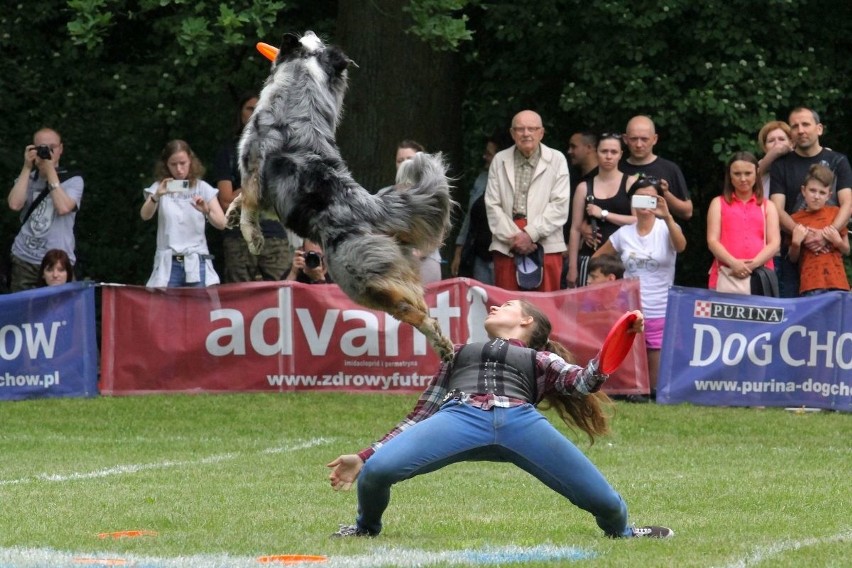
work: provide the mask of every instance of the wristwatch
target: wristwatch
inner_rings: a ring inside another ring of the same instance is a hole
[[[601,212],[601,220],[606,220],[607,216],[609,215],[609,211],[605,209],[602,209]]]
[[[59,188],[60,186],[60,184],[58,183],[54,183],[48,182],[49,191],[53,191]]]

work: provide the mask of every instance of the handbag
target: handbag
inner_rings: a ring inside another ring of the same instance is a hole
[[[764,266],[760,266],[753,271],[751,277],[751,291],[752,295],[758,295],[768,297],[780,297],[778,279],[775,271]]]
[[[732,268],[720,265],[719,268],[716,287],[716,291],[721,292],[745,295],[751,295],[751,278],[738,278],[732,274]]]

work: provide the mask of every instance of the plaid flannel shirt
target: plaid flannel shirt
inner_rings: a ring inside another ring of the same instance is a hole
[[[569,363],[557,355],[546,351],[540,351],[536,353],[535,376],[537,398],[533,404],[538,404],[546,394],[555,392],[568,396],[585,396],[600,389],[608,376],[598,371],[598,354],[584,367]],[[415,424],[430,417],[440,409],[449,391],[448,386],[453,367],[453,362],[442,362],[438,371],[419,398],[412,411],[389,432],[384,437],[357,453],[364,462],[387,442]],[[487,411],[495,406],[506,408],[523,405],[527,401],[491,394],[487,394],[473,397],[469,394],[465,400],[472,405]],[[524,343],[516,339],[511,339],[510,343],[517,346],[525,347]],[[455,354],[465,345],[455,345]]]

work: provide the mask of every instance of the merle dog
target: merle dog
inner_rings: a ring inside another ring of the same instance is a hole
[[[356,303],[386,312],[421,331],[441,358],[448,361],[453,355],[453,345],[428,313],[414,249],[431,251],[440,246],[449,225],[452,202],[445,164],[441,155],[417,154],[408,168],[406,189],[371,195],[353,179],[336,146],[335,131],[341,117],[350,60],[338,46],[326,45],[310,30],[303,37],[286,36],[260,95],[254,114],[245,126],[239,145],[239,162],[242,178],[242,191],[229,210],[230,224],[235,224],[236,210],[240,208],[239,225],[252,253],[258,253],[264,242],[258,226],[259,199],[270,200],[287,229],[323,245],[329,271],[334,281]]]

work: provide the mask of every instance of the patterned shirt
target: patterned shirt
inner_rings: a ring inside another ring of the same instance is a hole
[[[569,363],[557,355],[546,351],[538,351],[535,360],[535,378],[537,398],[533,404],[538,404],[545,395],[553,393],[568,396],[585,396],[599,390],[609,376],[598,372],[598,363],[599,355],[594,358],[584,367]],[[357,453],[364,462],[390,440],[417,423],[430,417],[440,409],[447,397],[449,380],[453,371],[452,362],[442,362],[438,371],[419,398],[412,411],[389,432],[384,437]],[[494,407],[507,408],[526,404],[526,401],[493,394],[484,395],[473,393],[465,396],[464,402],[486,411]],[[518,339],[510,339],[510,344],[522,347],[527,347]],[[465,345],[455,345],[455,354]]]
[[[541,150],[538,146],[535,151],[527,158],[516,147],[514,153],[515,181],[513,211],[513,215],[521,215],[526,216],[527,197],[530,185],[537,165],[541,156]]]

